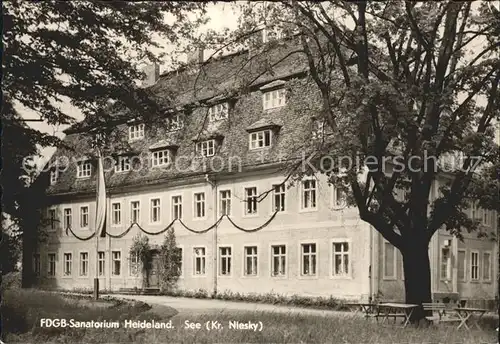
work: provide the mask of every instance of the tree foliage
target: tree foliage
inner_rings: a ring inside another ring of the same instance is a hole
[[[177,247],[176,238],[173,228],[170,228],[165,235],[164,241],[160,249],[160,268],[159,266],[160,288],[163,290],[170,290],[174,288],[180,276],[182,260],[181,249]]]
[[[134,237],[132,244],[129,251],[130,255],[136,257],[139,265],[135,268],[140,269],[143,280],[143,287],[147,287],[149,284],[149,273],[151,269],[152,257],[151,248],[148,237],[139,233],[139,234]],[[132,261],[129,262],[132,264]]]

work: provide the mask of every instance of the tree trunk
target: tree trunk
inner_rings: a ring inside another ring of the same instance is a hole
[[[408,304],[416,304],[420,306],[412,312],[411,322],[415,323],[425,317],[425,313],[422,308],[422,303],[428,303],[432,302],[430,264],[428,249],[428,243],[418,238],[415,240],[408,240],[402,250],[404,270],[405,298],[405,302]]]

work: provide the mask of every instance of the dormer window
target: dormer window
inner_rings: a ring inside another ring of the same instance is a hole
[[[224,103],[217,104],[210,107],[208,110],[209,121],[210,123],[226,119],[228,118],[229,110],[228,103],[224,102]]]
[[[79,161],[77,164],[77,178],[88,178],[91,176],[92,168],[91,162],[87,160],[85,161]]]
[[[161,149],[152,152],[152,167],[156,167],[167,166],[170,162],[170,153],[168,149]]]
[[[129,141],[139,140],[140,139],[144,138],[145,129],[145,125],[142,123],[140,124],[133,124],[129,126]]]
[[[269,129],[268,129],[260,131],[249,133],[249,149],[252,150],[263,148],[270,147],[272,143],[273,132]]]
[[[184,126],[184,120],[182,115],[180,114],[172,114],[171,116],[167,118],[167,131],[176,131],[182,129]]]
[[[201,141],[197,143],[196,144],[196,152],[202,156],[205,157],[215,156],[216,142],[216,140],[215,139],[211,139],[209,140]]]
[[[262,97],[263,95],[263,108],[264,110],[268,110],[272,109],[279,108],[285,105],[286,103],[285,89],[283,88],[277,88],[279,89],[275,89],[263,92]]]
[[[119,156],[115,166],[115,172],[119,173],[120,172],[126,172],[131,170],[131,166],[130,159],[128,156]]]
[[[55,185],[57,182],[59,175],[59,173],[57,169],[54,169],[50,171],[50,185]]]

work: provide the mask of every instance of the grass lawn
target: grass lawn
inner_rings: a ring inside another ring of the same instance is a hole
[[[171,343],[351,343],[359,344],[364,343],[398,344],[409,343],[496,343],[496,334],[493,322],[484,324],[484,331],[456,330],[456,326],[437,326],[401,329],[391,325],[383,327],[372,321],[356,317],[329,317],[248,312],[242,311],[204,314],[184,313],[178,314],[176,310],[166,306],[149,306],[142,303],[128,303],[112,301],[95,303],[87,299],[63,297],[59,295],[31,290],[7,290],[4,294],[2,309],[3,321],[3,338],[6,343]],[[44,318],[61,318],[90,321],[103,319],[116,321],[133,320],[154,320],[166,322],[171,319],[175,329],[127,329],[122,327],[117,329],[40,328],[39,319]],[[252,322],[262,322],[262,331],[228,329],[229,321]],[[206,321],[218,321],[223,328],[209,331],[205,328]],[[184,329],[185,320],[202,324],[202,329]]]

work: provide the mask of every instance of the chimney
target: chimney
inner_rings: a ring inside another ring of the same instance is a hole
[[[147,87],[151,86],[155,84],[159,78],[160,72],[160,68],[158,64],[157,63],[153,63],[148,65],[143,68],[143,72],[145,73],[145,77],[143,81],[142,82],[142,87]]]
[[[187,64],[199,64],[203,63],[204,59],[204,50],[201,48],[197,48],[187,53]]]

